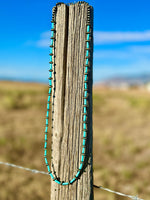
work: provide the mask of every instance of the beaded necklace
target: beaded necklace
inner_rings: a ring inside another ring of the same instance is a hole
[[[84,83],[83,104],[83,119],[82,123],[83,131],[82,129],[83,134],[81,158],[79,168],[76,174],[72,179],[67,182],[61,181],[57,178],[55,171],[53,170],[54,172],[51,171],[50,166],[47,159],[47,151],[48,131],[49,122],[50,104],[50,100],[52,96],[52,88],[53,88],[55,92],[55,50],[56,30],[56,18],[57,6],[62,3],[58,3],[53,9],[51,25],[52,25],[51,31],[51,35],[50,54],[50,60],[49,65],[50,63],[49,76],[49,87],[47,105],[46,121],[45,130],[45,136],[44,153],[44,157],[48,172],[53,181],[54,181],[59,184],[64,186],[67,185],[74,183],[80,176],[83,170],[85,160],[86,156],[85,157],[86,147],[87,135],[88,129],[87,125],[88,117],[88,74],[89,71],[88,69],[90,66],[90,50],[91,42],[90,44],[91,38],[91,25],[90,21],[91,15],[91,7],[89,6],[87,7],[87,11],[86,32],[86,45],[85,54],[84,75]],[[52,106],[52,131],[53,129],[53,124],[54,118],[53,120],[54,106],[54,99],[55,95],[53,93]],[[79,4],[86,3],[81,1]],[[54,165],[52,162],[52,166],[54,169]],[[52,81],[53,79],[53,84],[52,85]],[[53,76],[54,77],[54,81],[53,78]]]

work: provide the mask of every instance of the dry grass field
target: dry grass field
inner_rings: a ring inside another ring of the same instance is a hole
[[[104,89],[95,86],[93,93],[93,131],[94,171],[94,183],[112,189],[129,194],[134,195],[138,194],[143,200],[148,200],[150,195],[150,144],[150,93],[143,91],[134,90],[126,91],[121,91]],[[47,94],[48,90],[47,86],[41,84],[25,83],[10,82],[0,81],[0,161],[8,162],[45,171],[46,170],[43,157],[43,149],[44,129],[46,109]],[[50,188],[50,181],[48,176],[44,175],[35,175],[25,171],[0,165],[0,200],[49,200]],[[123,200],[127,199],[96,189],[94,189],[95,200]]]

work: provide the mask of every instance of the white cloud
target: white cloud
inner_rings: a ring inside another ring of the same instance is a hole
[[[96,31],[94,33],[94,43],[95,45],[106,44],[125,43],[126,42],[139,42],[150,41],[150,30],[146,30],[148,31],[138,32],[114,32]],[[28,41],[27,40],[26,45],[32,46],[43,47],[48,47],[50,44],[50,31],[46,31],[42,33],[41,34],[39,40],[35,41]]]
[[[49,47],[50,43],[50,31],[46,31],[42,33],[41,32],[40,39],[36,41],[30,40],[28,40],[25,44],[25,45],[30,46],[34,46],[42,48]]]
[[[136,46],[132,46],[129,48],[133,51],[131,52],[137,53],[146,54],[150,54],[150,45],[134,45]]]
[[[50,38],[50,33],[51,35],[50,31],[46,31],[42,33],[41,34],[41,38]]]
[[[39,47],[49,47],[50,43],[50,31],[45,31],[47,32],[43,32],[41,35],[39,40],[37,42],[36,40],[36,45]]]
[[[101,44],[109,44],[116,43],[131,42],[135,42],[150,41],[150,30],[146,30],[148,31],[138,32],[111,32],[95,31],[94,34],[94,41],[96,45]]]
[[[112,58],[117,60],[118,59],[133,59],[137,60],[135,59],[147,58],[145,57],[150,58],[150,45],[130,45],[125,47],[120,49],[121,50],[117,49],[118,50],[114,49],[115,50],[111,49],[106,49],[102,50],[104,49],[94,51],[94,58],[95,60],[102,59],[112,59]]]
[[[105,59],[109,58],[110,60],[110,58],[117,59],[125,59],[130,57],[128,56],[133,56],[128,52],[130,51],[122,50],[118,51],[120,50],[97,50],[95,51],[94,52],[94,59]]]
[[[41,80],[46,82],[48,80],[47,75],[48,68],[47,70],[46,66],[44,71],[43,69],[43,65],[42,67],[38,67],[38,71],[36,66],[27,66],[27,67],[25,66],[19,67],[15,65],[14,67],[13,64],[10,68],[10,66],[5,66],[1,68],[0,73],[0,79],[3,78],[12,79],[16,80],[14,79],[23,80],[34,80],[38,81],[38,80],[42,81]]]
[[[50,39],[44,39],[44,38],[36,42],[36,46],[41,47],[49,47],[50,43],[50,40],[49,42]]]
[[[123,76],[144,74],[150,74],[150,60],[142,59],[144,60],[139,60],[133,63],[127,64],[129,65],[116,67],[115,66],[110,64],[111,65],[94,65],[93,68],[93,77],[94,83],[100,82],[106,79],[118,76]]]
[[[95,66],[94,64],[93,68],[94,83],[101,81],[110,77],[117,76],[131,75],[138,74],[146,74],[146,73],[150,74],[150,46],[148,45],[134,45],[132,46],[128,46],[123,48],[119,50],[118,49],[110,50],[111,49],[105,50],[98,50],[94,52]],[[103,62],[100,61],[104,60],[103,61]]]

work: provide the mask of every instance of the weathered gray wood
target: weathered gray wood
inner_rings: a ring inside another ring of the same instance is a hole
[[[77,3],[71,5],[68,7],[64,4],[57,6],[56,23],[56,48],[55,52],[56,66],[56,73],[55,75],[56,81],[54,109],[54,121],[52,155],[57,176],[62,180],[67,181],[72,179],[76,174],[80,163],[82,146],[82,120],[83,88],[85,53],[86,27],[87,9],[87,3],[81,4]],[[85,170],[78,181],[68,186],[61,186],[52,181],[51,184],[51,200],[93,200],[93,171],[92,148],[92,57],[91,59],[91,67],[89,84],[90,88],[89,107],[89,122],[88,145],[88,152],[89,156]]]

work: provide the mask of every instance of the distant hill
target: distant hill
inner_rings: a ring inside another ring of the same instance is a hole
[[[149,81],[150,83],[150,74],[141,74],[143,75],[123,76],[119,76],[113,77],[102,82],[101,85],[103,85],[113,87],[128,86],[142,86],[148,83]]]
[[[14,77],[4,76],[0,76],[0,80],[5,81],[11,81],[26,82],[32,82],[43,83],[47,84],[48,83],[48,79],[46,80],[47,79],[42,79],[36,78],[38,79],[34,78],[24,78],[20,77],[22,78]]]

